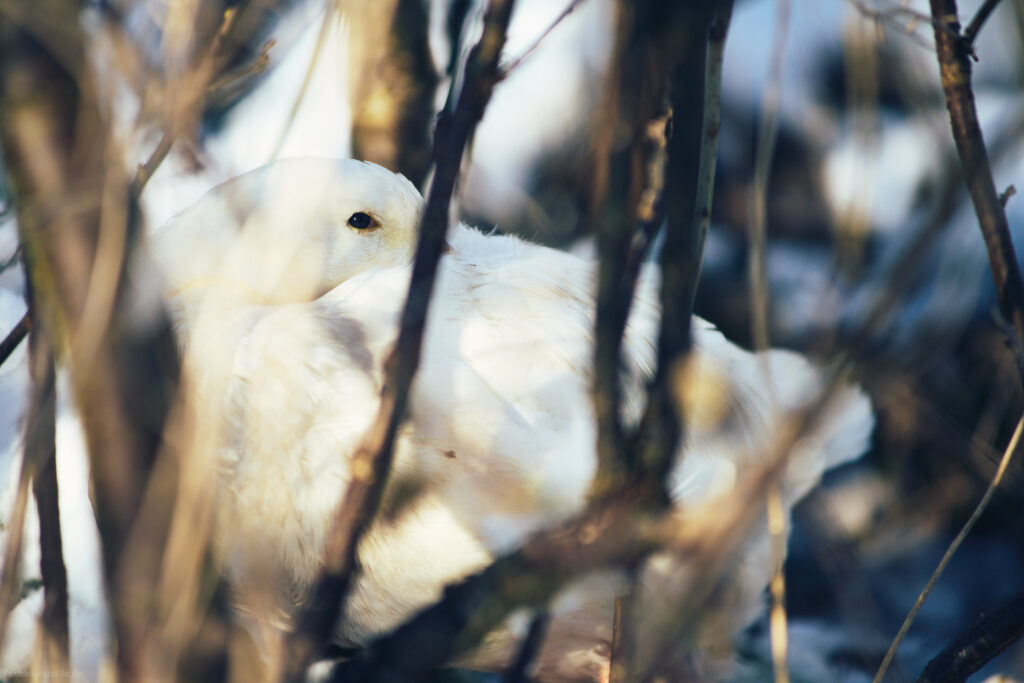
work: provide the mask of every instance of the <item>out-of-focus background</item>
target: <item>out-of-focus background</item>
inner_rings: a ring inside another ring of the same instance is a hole
[[[1006,347],[985,250],[953,148],[925,3],[887,0],[736,0],[724,60],[721,133],[712,220],[695,310],[740,344],[751,345],[748,251],[758,133],[773,89],[779,94],[778,126],[767,196],[767,256],[771,342],[827,359],[848,348],[876,299],[890,300],[889,313],[859,351],[855,372],[875,403],[878,421],[871,451],[860,461],[828,475],[825,486],[797,508],[787,569],[791,667],[794,681],[868,681],[937,561],[985,491],[1024,404],[1013,355]],[[281,156],[351,156],[354,114],[375,107],[380,30],[370,2],[281,2],[238,62],[250,61],[271,38],[267,68],[241,80],[204,114],[199,133],[175,147],[140,197],[148,230],[155,228],[220,182]],[[583,0],[498,87],[474,140],[458,200],[462,217],[473,224],[583,253],[592,252],[586,209],[594,121],[612,48],[615,9],[611,0]],[[908,634],[888,680],[913,680],[934,655],[977,618],[1024,591],[1024,466],[1013,462],[991,505],[953,560]],[[978,36],[974,72],[978,107],[999,189],[1024,183],[1024,1],[1004,0]],[[68,399],[61,399],[58,417],[58,455],[66,557],[71,585],[73,665],[90,672],[105,627],[97,534],[91,520],[82,436]],[[20,449],[19,429],[29,384],[23,348],[0,369],[0,510],[11,509]],[[100,66],[118,55],[116,41],[103,39],[101,15],[114,11],[134,39],[161,60],[169,5],[144,1],[94,3],[94,58]],[[136,72],[105,70],[129,167],[144,160],[157,142],[138,83],[145,65]],[[4,185],[0,212],[0,334],[12,329],[25,310],[10,188]],[[524,53],[560,13],[566,2],[519,0],[510,26],[507,56]],[[740,638],[743,680],[767,680],[771,676],[766,622],[758,622]],[[28,581],[0,665],[0,676],[18,659],[17,643],[31,641],[40,595]],[[442,78],[453,54],[445,24],[453,0],[430,2],[430,54]],[[1002,673],[1024,680],[1024,645],[1018,642],[971,680]],[[1016,245],[1024,245],[1024,203],[1011,196],[1006,207]],[[24,560],[26,577],[38,575],[38,556],[31,530]],[[964,0],[959,9],[966,20],[980,2]],[[440,110],[447,88],[443,79],[433,105]],[[777,57],[783,66],[776,78],[770,66]],[[479,8],[471,3],[469,21],[478,21]]]

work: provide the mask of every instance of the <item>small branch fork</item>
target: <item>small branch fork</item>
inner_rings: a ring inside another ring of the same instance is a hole
[[[424,327],[438,263],[445,246],[445,236],[449,222],[449,208],[465,147],[481,117],[500,76],[498,67],[514,0],[491,0],[486,11],[482,36],[468,57],[462,88],[453,110],[437,123],[434,176],[426,200],[408,295],[402,314],[398,339],[394,351],[385,364],[386,378],[382,392],[381,407],[374,423],[352,458],[353,479],[335,515],[333,530],[327,544],[326,568],[305,610],[298,617],[296,630],[289,640],[286,680],[303,681],[306,666],[321,652],[341,614],[357,567],[356,554],[359,540],[372,521],[379,505],[392,460],[397,430],[405,416],[408,390],[418,366]]]
[[[974,52],[974,46],[978,34],[985,23],[1001,0],[986,0],[978,10],[964,31],[961,37],[963,48],[973,59],[977,60],[977,56]]]

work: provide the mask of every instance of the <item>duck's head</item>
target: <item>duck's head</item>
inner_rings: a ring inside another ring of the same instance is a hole
[[[169,221],[155,235],[151,249],[163,276],[165,293],[178,315],[185,315],[210,296],[240,304],[268,304],[310,301],[360,272],[376,267],[399,265],[412,260],[422,205],[422,196],[406,178],[371,163],[348,159],[297,158],[277,161],[233,179],[211,190],[195,204]]]

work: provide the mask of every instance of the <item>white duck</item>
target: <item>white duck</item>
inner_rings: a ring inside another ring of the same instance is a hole
[[[280,630],[317,575],[331,516],[352,476],[348,458],[378,410],[383,360],[393,344],[408,282],[422,199],[407,179],[371,164],[350,160],[294,159],[274,163],[221,185],[159,231],[154,247],[186,352],[186,366],[205,412],[220,417],[217,546],[242,608],[266,636]],[[444,585],[477,570],[530,535],[580,512],[596,468],[594,415],[589,399],[596,264],[509,236],[489,236],[458,224],[448,234],[451,250],[442,259],[406,423],[401,431],[384,509],[359,548],[362,571],[336,634],[342,644],[362,645],[439,598]],[[707,322],[694,319],[695,374],[689,397],[686,456],[670,475],[676,505],[694,503],[727,491],[772,435],[771,400],[755,356],[731,344]],[[538,680],[600,680],[607,676],[614,584],[599,578],[585,581],[554,607],[555,618],[539,660]],[[824,470],[863,452],[873,424],[869,403],[858,390],[848,389],[827,425],[800,444],[783,483],[790,506],[818,482]],[[635,420],[651,370],[658,321],[656,273],[651,268],[642,277],[624,341],[625,417]],[[757,614],[770,573],[767,533],[753,533],[736,574],[736,597],[724,628],[730,635]],[[774,350],[767,355],[779,409],[794,408],[813,394],[819,374],[796,354]],[[519,630],[513,621],[462,664],[496,670],[508,665]]]

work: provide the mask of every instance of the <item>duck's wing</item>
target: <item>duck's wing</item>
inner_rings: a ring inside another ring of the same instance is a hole
[[[755,354],[735,345],[710,324],[696,317],[693,324],[694,353],[676,379],[687,423],[687,443],[672,478],[675,497],[679,502],[696,502],[727,491],[744,471],[753,472],[772,452],[786,420],[816,400],[827,379],[827,369],[813,365],[806,357],[786,350],[775,349]],[[825,471],[857,457],[866,451],[875,422],[869,398],[860,388],[849,383],[838,390],[813,428],[794,445],[782,482],[787,502],[792,505],[818,483]]]

